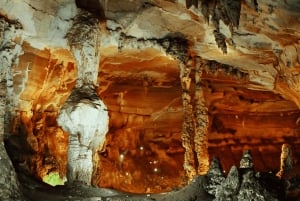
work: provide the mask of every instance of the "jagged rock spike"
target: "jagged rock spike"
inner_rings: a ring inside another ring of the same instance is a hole
[[[213,161],[212,159],[211,164],[206,176],[207,180],[207,184],[205,187],[206,192],[211,195],[216,195],[216,191],[217,187],[221,185],[225,180],[225,178],[222,167],[221,166],[219,158],[213,158]]]
[[[207,173],[207,176],[216,175],[223,176],[224,178],[223,169],[220,162],[219,158],[215,157],[211,162],[211,164]]]
[[[252,157],[250,150],[246,150],[243,154],[243,155],[240,162],[240,168],[243,169],[252,169],[254,167]]]
[[[242,180],[240,188],[237,196],[237,200],[247,200],[266,201],[278,201],[278,199],[273,197],[269,192],[260,185],[258,181],[254,175],[254,171],[249,171],[245,173],[244,173],[242,177]]]
[[[218,201],[231,200],[237,201],[236,196],[239,190],[240,186],[239,174],[238,170],[236,166],[232,166],[229,172],[227,177],[223,183],[221,184],[223,185],[218,186],[216,190],[216,193],[214,201]]]

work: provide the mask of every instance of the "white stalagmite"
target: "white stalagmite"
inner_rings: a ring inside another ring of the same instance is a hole
[[[91,185],[93,170],[93,153],[102,148],[105,141],[105,136],[108,130],[108,123],[109,119],[107,109],[103,102],[98,98],[93,87],[84,84],[81,88],[75,88],[61,110],[57,120],[58,124],[66,131],[69,133],[68,162],[68,173],[67,177],[69,182],[76,181],[80,181]]]

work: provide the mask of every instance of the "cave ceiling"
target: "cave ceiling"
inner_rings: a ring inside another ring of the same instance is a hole
[[[94,181],[97,185],[135,192],[159,192],[181,185],[184,174],[182,165],[184,149],[181,144],[181,134],[183,117],[182,94],[178,63],[181,58],[171,54],[163,48],[167,38],[184,38],[188,44],[188,50],[181,53],[193,57],[200,57],[207,65],[202,71],[203,94],[209,117],[209,156],[223,156],[221,160],[225,169],[236,163],[245,149],[251,149],[256,158],[256,165],[259,170],[274,169],[279,167],[280,146],[285,142],[294,145],[296,156],[300,157],[299,141],[300,74],[300,4],[299,0],[236,1],[225,8],[228,14],[227,18],[220,14],[217,6],[207,1],[198,1],[162,0],[92,0],[87,3],[82,3],[81,7],[94,13],[100,18],[100,55],[97,92],[108,107],[110,121],[105,150],[101,154],[101,179]],[[58,0],[45,2],[36,0],[12,0],[0,2],[0,12],[6,19],[18,21],[22,26],[14,40],[23,50],[18,65],[13,68],[13,90],[16,115],[11,127],[12,133],[25,133],[26,148],[35,154],[25,157],[31,172],[39,172],[37,176],[42,177],[54,167],[61,173],[65,173],[65,169],[67,134],[58,127],[55,119],[59,110],[66,100],[75,84],[77,76],[77,64],[70,50],[66,36],[79,10],[73,0]],[[45,155],[46,149],[48,161],[56,161],[55,165],[41,160]],[[22,145],[12,144],[21,150]],[[120,155],[125,156],[126,160],[120,160]],[[217,15],[211,16],[215,8]]]

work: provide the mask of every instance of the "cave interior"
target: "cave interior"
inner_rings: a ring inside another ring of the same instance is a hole
[[[229,177],[233,174],[232,166],[243,167],[241,159],[251,152],[251,167],[256,172],[268,172],[284,183],[288,181],[294,185],[290,195],[295,201],[299,197],[300,157],[300,74],[300,39],[299,20],[300,2],[296,0],[282,1],[218,0],[214,1],[148,0],[139,1],[95,0],[59,0],[45,3],[35,0],[21,1],[0,2],[1,46],[1,99],[5,104],[1,107],[5,113],[0,115],[3,120],[0,137],[17,173],[29,175],[35,180],[54,186],[67,185],[70,171],[70,152],[72,139],[76,139],[85,153],[79,153],[78,157],[91,157],[90,185],[135,194],[157,194],[177,190],[186,186],[197,176],[207,174],[214,158],[219,158],[223,173]],[[63,128],[67,117],[58,118],[68,103],[70,107],[70,116],[84,104],[90,108],[79,111],[78,131]],[[90,130],[82,124],[87,119],[87,123],[104,124],[103,140],[91,148],[98,133],[85,145],[85,137]],[[94,119],[91,112],[98,112],[102,103],[109,120]],[[79,162],[74,171],[80,172],[89,165]],[[91,86],[92,92],[80,91],[82,86]],[[74,175],[75,179],[86,176]]]

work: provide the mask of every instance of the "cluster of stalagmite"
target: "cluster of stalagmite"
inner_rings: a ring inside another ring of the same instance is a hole
[[[213,201],[232,200],[246,200],[277,201],[282,199],[284,188],[280,180],[271,173],[255,173],[252,159],[251,152],[248,150],[243,153],[239,168],[232,166],[229,172],[226,177],[220,164],[220,162],[216,157],[212,161],[210,167],[206,176],[207,180],[207,184],[205,187],[207,193],[213,196]],[[272,185],[276,186],[276,191]]]

